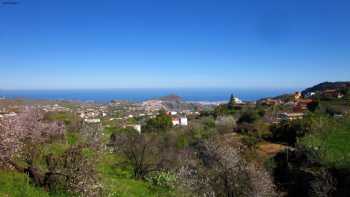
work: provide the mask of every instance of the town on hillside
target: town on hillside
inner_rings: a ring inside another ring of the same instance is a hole
[[[0,195],[10,193],[25,185],[25,189],[20,195],[33,191],[33,196],[49,196],[58,193],[68,197],[77,194],[84,196],[120,196],[128,196],[131,192],[138,196],[234,196],[230,194],[243,192],[251,196],[282,197],[298,196],[313,197],[315,192],[321,196],[349,196],[350,158],[349,154],[350,126],[350,82],[326,82],[301,91],[255,101],[243,101],[233,94],[224,102],[187,102],[175,95],[137,102],[121,100],[113,100],[107,103],[55,100],[9,99],[1,96],[0,104]]]
[[[296,92],[271,98],[265,98],[253,102],[243,101],[233,95],[228,99],[228,103],[216,102],[196,102],[190,103],[182,101],[181,98],[175,95],[170,95],[155,99],[148,100],[141,102],[132,102],[120,100],[113,100],[106,104],[90,102],[58,101],[40,101],[30,100],[32,101],[7,99],[4,97],[0,97],[0,118],[7,118],[16,116],[22,110],[27,107],[33,107],[41,110],[49,114],[59,113],[64,114],[72,113],[80,117],[85,123],[98,124],[108,127],[115,125],[134,128],[140,132],[142,127],[148,119],[152,119],[159,115],[159,111],[164,111],[166,115],[170,117],[173,126],[188,126],[188,118],[193,119],[200,116],[201,114],[216,110],[220,111],[221,107],[228,105],[234,110],[264,108],[265,112],[263,118],[267,123],[276,124],[283,120],[293,120],[302,119],[307,112],[313,111],[322,103],[332,103],[326,110],[334,116],[341,117],[348,113],[349,108],[346,104],[346,98],[344,98],[348,93],[350,83],[334,83],[334,85],[326,82],[300,92]],[[343,99],[345,103],[342,104]]]

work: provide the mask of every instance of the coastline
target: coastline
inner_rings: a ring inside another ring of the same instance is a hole
[[[256,90],[250,89],[215,89],[209,88],[207,89],[129,89],[107,90],[0,90],[0,98],[3,97],[10,99],[48,100],[71,101],[82,101],[80,102],[92,101],[102,103],[110,102],[112,100],[125,100],[131,102],[140,102],[153,99],[157,99],[164,96],[172,94],[178,95],[184,102],[218,104],[228,100],[231,94],[245,101],[255,101],[267,97],[277,96],[286,93],[294,92],[293,90],[285,89],[275,89],[277,90],[263,89]]]

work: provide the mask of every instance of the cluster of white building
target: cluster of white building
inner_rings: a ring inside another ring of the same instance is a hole
[[[53,104],[55,105],[48,105],[40,106],[41,109],[46,112],[68,112],[72,110],[66,107],[61,106],[57,104]]]
[[[187,117],[183,116],[180,116],[176,117],[172,117],[172,120],[173,126],[188,126],[188,121]]]
[[[164,103],[163,105],[163,101],[159,100],[147,100],[149,101],[144,101],[142,104],[142,105],[146,111],[152,112],[154,111],[158,111],[165,108]]]
[[[101,121],[100,117],[105,117],[107,116],[107,112],[98,109],[92,108],[89,108],[81,110],[78,113],[80,117],[81,118],[87,123],[100,123]]]

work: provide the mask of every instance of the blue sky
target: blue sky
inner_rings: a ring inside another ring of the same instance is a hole
[[[16,0],[20,3],[16,5],[0,5],[0,89],[63,89],[134,88],[214,87],[257,88],[286,88],[305,87],[324,81],[350,80],[350,1],[332,0],[207,0],[129,0],[125,1],[113,0],[97,0],[93,1],[81,0]]]

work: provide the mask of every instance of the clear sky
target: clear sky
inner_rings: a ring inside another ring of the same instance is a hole
[[[106,88],[163,88],[186,87],[227,87],[250,88],[282,88],[305,87],[324,81],[350,80],[350,0],[176,0],[20,0],[18,5],[0,4],[0,89],[47,89]]]

